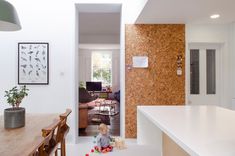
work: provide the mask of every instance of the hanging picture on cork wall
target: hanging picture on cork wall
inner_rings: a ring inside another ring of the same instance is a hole
[[[18,43],[18,84],[23,85],[48,85],[49,83],[49,43],[37,42],[20,42],[22,43]]]

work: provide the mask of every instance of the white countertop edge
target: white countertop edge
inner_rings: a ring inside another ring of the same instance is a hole
[[[199,154],[198,154],[189,147],[186,145],[171,132],[166,129],[166,128],[162,126],[163,125],[152,118],[152,117],[148,115],[149,114],[141,110],[141,108],[148,107],[167,107],[165,106],[137,106],[137,110],[141,112],[142,113],[160,129],[167,135],[175,142],[183,149],[189,154],[192,156],[199,156]]]

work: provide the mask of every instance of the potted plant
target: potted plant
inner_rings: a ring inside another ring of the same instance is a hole
[[[79,86],[79,88],[85,88],[85,85],[83,81],[80,81]]]
[[[12,107],[13,108],[8,108],[4,110],[4,124],[5,128],[9,129],[14,128],[24,127],[25,125],[25,108],[21,107],[20,106],[21,103],[24,98],[24,97],[28,95],[28,88],[27,90],[26,86],[22,86],[19,88],[17,88],[16,86],[14,87],[8,91],[5,91],[5,96],[7,99],[8,105],[9,103]]]

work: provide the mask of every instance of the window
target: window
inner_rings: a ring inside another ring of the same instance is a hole
[[[207,66],[207,94],[216,94],[216,63],[215,65],[216,61],[216,50],[214,49],[208,49],[206,50]]]
[[[102,86],[104,87],[108,86],[112,86],[112,52],[108,51],[95,51],[93,52],[92,53],[92,81],[100,81],[102,82]]]
[[[199,49],[191,49],[190,52],[190,93],[193,94],[199,94]]]

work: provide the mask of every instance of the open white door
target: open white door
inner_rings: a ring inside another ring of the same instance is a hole
[[[189,68],[190,74],[188,74],[189,78],[188,77],[189,82],[188,97],[188,104],[195,105],[220,105],[220,100],[221,92],[220,94],[221,82],[221,54],[219,46],[210,44],[208,45],[201,45],[195,44],[197,45],[190,45],[189,48]]]

